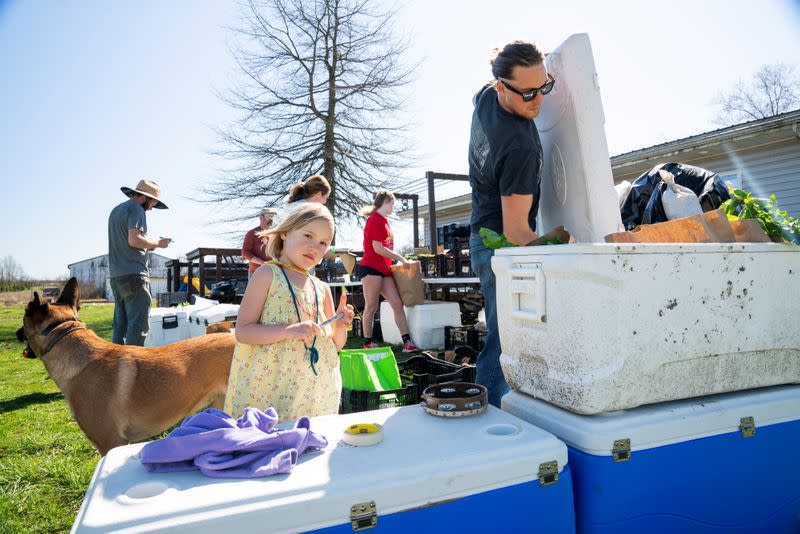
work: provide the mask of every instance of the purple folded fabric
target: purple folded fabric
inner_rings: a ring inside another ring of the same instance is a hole
[[[141,462],[149,472],[173,472],[199,469],[205,475],[218,478],[248,478],[290,473],[299,456],[309,448],[321,449],[328,445],[326,438],[310,430],[310,420],[306,417],[299,418],[292,429],[278,430],[274,428],[278,421],[277,411],[271,407],[264,412],[248,407],[242,417],[237,420],[220,410],[208,409],[187,418],[165,438],[145,444],[141,452]]]

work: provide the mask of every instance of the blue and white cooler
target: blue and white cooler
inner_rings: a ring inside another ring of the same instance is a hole
[[[577,531],[587,533],[644,532],[648,534],[697,532],[714,533],[800,533],[800,386],[778,386],[769,388],[674,401],[596,415],[579,415],[513,390],[503,398],[503,409],[557,436],[567,444],[573,485]]]
[[[255,479],[209,479],[198,472],[148,473],[137,458],[143,443],[113,449],[99,462],[72,530],[76,533],[123,532],[237,532],[310,532],[343,533],[371,528],[383,532],[521,532],[571,533],[575,530],[572,485],[565,444],[552,435],[492,406],[485,414],[469,417],[441,418],[426,414],[419,405],[368,412],[311,418],[311,429],[329,438],[328,448],[302,455],[291,474]],[[374,446],[354,447],[342,442],[343,430],[356,423],[382,424],[383,441]]]

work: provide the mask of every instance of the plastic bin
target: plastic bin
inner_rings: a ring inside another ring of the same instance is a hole
[[[187,339],[191,336],[188,321],[188,315],[187,311],[181,308],[171,307],[150,308],[148,318],[149,328],[144,345],[148,347],[159,346]]]
[[[209,326],[226,320],[235,321],[238,316],[239,304],[217,304],[215,305],[192,313],[190,324],[190,331],[193,337],[201,336],[206,334],[206,330]]]
[[[462,366],[434,358],[425,354],[421,354],[410,358],[398,364],[399,372],[402,378],[416,384],[420,398],[424,389],[431,385],[447,382],[475,382],[476,370],[475,366]]]
[[[404,307],[409,326],[411,337],[420,349],[442,348],[444,344],[444,326],[461,326],[461,316],[459,304],[455,302],[427,302],[421,305],[410,307]],[[384,342],[395,344],[402,344],[402,337],[394,319],[394,314],[389,303],[384,301],[380,307],[380,315]]]
[[[357,349],[343,350],[339,352],[340,362],[340,369],[343,387],[352,390],[359,390],[380,391],[396,389],[401,387],[400,377],[396,360],[391,347],[381,347],[372,349]]]
[[[367,390],[356,390],[342,389],[340,408],[340,414],[370,411],[382,409],[413,405],[419,403],[420,397],[420,393],[417,386],[411,381],[405,379],[401,379],[402,388],[375,392]]]
[[[459,346],[467,346],[479,352],[483,349],[484,343],[484,339],[487,333],[485,330],[479,330],[473,326],[455,327],[444,327],[444,334],[445,338],[444,347],[445,350],[453,350]]]
[[[557,436],[567,444],[574,483],[575,510],[578,532],[604,534],[625,532],[636,533],[795,533],[800,531],[800,457],[797,453],[800,442],[800,385],[768,388],[664,403],[599,415],[577,415],[526,395],[513,391],[502,398],[503,409]]]
[[[305,532],[333,534],[353,533],[351,514],[374,502],[376,528],[364,532],[411,533],[423,528],[436,532],[545,532],[549,534],[569,534],[575,530],[570,469],[565,445],[552,435],[492,406],[481,416],[450,419],[432,417],[417,406],[358,414],[311,418],[311,429],[327,437],[330,444],[322,450],[301,455],[291,474],[255,479],[214,479],[195,472],[147,473],[137,457],[143,443],[116,448],[100,459],[73,528],[75,534],[118,532],[189,532],[193,534],[267,532],[274,534]],[[342,432],[349,425],[366,422],[382,424],[385,437],[380,445],[369,447],[350,447],[341,441]],[[365,523],[373,517],[368,509]]]

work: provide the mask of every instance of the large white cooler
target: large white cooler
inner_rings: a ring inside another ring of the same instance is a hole
[[[578,415],[514,391],[503,397],[503,409],[556,435],[567,444],[574,491],[577,531],[584,533],[771,533],[800,533],[800,386],[778,386],[768,388],[665,403],[605,414],[586,416]]]
[[[444,348],[444,327],[449,326],[461,326],[461,316],[459,304],[455,302],[426,302],[420,305],[404,308],[412,339],[420,349]],[[402,337],[394,318],[393,310],[388,302],[382,301],[380,307],[380,322],[383,339],[386,343],[395,344],[402,344]]]
[[[188,312],[185,308],[177,307],[158,307],[149,309],[149,328],[144,345],[149,347],[158,346],[183,340],[190,337],[190,330],[188,320]]]
[[[245,480],[207,478],[197,472],[155,474],[146,472],[137,457],[143,443],[113,449],[99,463],[73,527],[73,533],[138,532],[245,533],[254,532],[352,532],[351,513],[355,510],[364,524],[372,523],[370,502],[375,504],[378,532],[497,532],[501,531],[574,532],[572,488],[565,445],[550,434],[496,408],[476,417],[438,418],[425,414],[419,405],[362,413],[312,418],[311,429],[328,437],[329,445],[325,450],[302,455],[292,474]],[[358,422],[375,422],[384,426],[384,442],[372,447],[351,447],[339,441],[345,427]]]
[[[190,317],[190,329],[191,337],[195,337],[205,335],[208,326],[227,320],[231,321],[235,321],[238,316],[239,304],[218,304],[193,312]]]
[[[546,58],[547,69],[557,79],[553,91],[546,96],[537,122],[544,152],[540,210],[542,231],[563,223],[579,244],[500,249],[491,262],[497,277],[497,312],[502,353],[501,363],[507,382],[513,388],[574,411],[587,414],[634,407],[642,404],[778,384],[800,382],[800,329],[796,327],[800,284],[800,248],[792,245],[766,244],[604,244],[603,236],[621,230],[620,213],[609,164],[599,87],[587,35],[571,37]]]

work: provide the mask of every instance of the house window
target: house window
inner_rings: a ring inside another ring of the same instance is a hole
[[[728,182],[735,188],[742,188],[743,184],[742,179],[742,175],[741,171],[737,169],[738,170],[730,170],[717,173],[718,175],[723,181]]]

